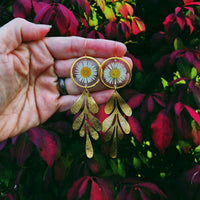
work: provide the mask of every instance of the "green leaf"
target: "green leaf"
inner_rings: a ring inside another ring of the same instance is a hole
[[[191,79],[192,79],[196,78],[197,74],[197,70],[194,66],[191,71]]]
[[[107,20],[108,19],[110,21],[115,21],[116,19],[115,13],[114,12],[112,8],[113,7],[105,6],[104,14]]]
[[[115,160],[111,159],[109,160],[109,164],[114,174],[118,174],[118,170]]]
[[[134,166],[136,170],[140,170],[141,166],[141,162],[139,158],[135,157],[133,157],[133,166]]]
[[[178,36],[176,39],[175,37],[174,44],[174,49],[177,50],[185,48],[184,47],[184,45],[182,41]]]
[[[152,157],[152,152],[148,150],[147,152],[147,156],[150,160]]]
[[[91,17],[89,19],[89,25],[90,27],[95,26],[99,25],[98,24],[98,21],[97,14],[94,8],[92,6],[91,8]]]
[[[168,88],[169,83],[168,85],[168,81],[161,77],[161,80],[164,90],[167,86]]]
[[[119,158],[118,160],[117,158],[118,168],[118,174],[123,177],[126,177],[126,173],[124,165]]]

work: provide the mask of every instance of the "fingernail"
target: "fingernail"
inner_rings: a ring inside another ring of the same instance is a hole
[[[36,24],[39,26],[47,27],[52,28],[52,25],[42,24]]]

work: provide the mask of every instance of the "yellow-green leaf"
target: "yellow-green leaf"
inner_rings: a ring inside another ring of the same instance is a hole
[[[116,19],[115,13],[114,12],[112,8],[112,7],[105,6],[104,14],[107,20],[108,19],[110,21],[115,21]]]

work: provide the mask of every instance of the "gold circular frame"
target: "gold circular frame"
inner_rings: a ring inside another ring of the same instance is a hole
[[[83,56],[81,57],[76,60],[75,61],[72,65],[70,73],[71,77],[71,78],[76,85],[82,88],[91,88],[95,86],[99,83],[100,79],[101,69],[101,65],[98,60],[92,57],[88,56]],[[98,75],[98,79],[94,84],[87,86],[80,85],[74,78],[73,73],[74,65],[75,67],[76,63],[80,61],[82,59],[88,59],[94,61],[96,64],[97,62],[97,64],[99,68],[97,75]]]
[[[102,63],[101,67],[101,71],[100,78],[102,83],[107,87],[111,89],[118,89],[123,87],[130,83],[132,74],[132,72],[130,64],[124,59],[120,57],[112,57],[107,59]],[[117,87],[111,86],[107,84],[103,81],[103,67],[106,63],[110,61],[111,60],[120,60],[124,62],[128,67],[129,71],[129,77],[127,81],[123,84]]]

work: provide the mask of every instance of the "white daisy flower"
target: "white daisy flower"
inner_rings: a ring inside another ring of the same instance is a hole
[[[83,59],[85,60],[80,60],[77,64],[76,68],[75,69],[75,76],[76,78],[79,82],[84,84],[87,85],[94,81],[96,78],[98,74],[97,68],[94,62],[94,61],[87,59]]]
[[[127,69],[126,68],[122,63],[118,62],[113,62],[109,64],[108,64],[106,68],[104,69],[104,73],[103,75],[106,82],[115,86],[116,87],[117,85],[122,83],[126,78]]]

